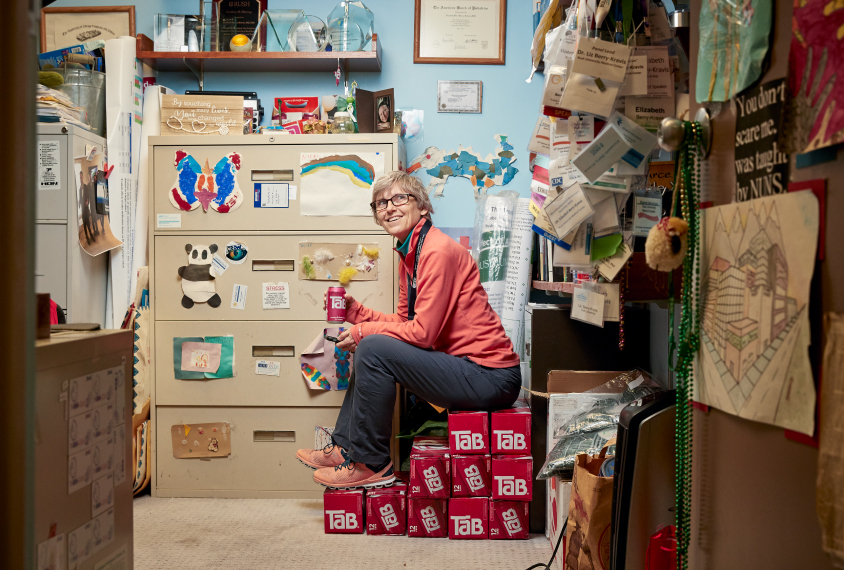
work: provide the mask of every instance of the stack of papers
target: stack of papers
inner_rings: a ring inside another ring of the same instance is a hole
[[[84,108],[74,106],[73,102],[63,93],[40,84],[38,84],[36,99],[37,115],[39,122],[57,122],[73,124],[84,128],[90,130],[90,126],[87,122],[87,113]]]

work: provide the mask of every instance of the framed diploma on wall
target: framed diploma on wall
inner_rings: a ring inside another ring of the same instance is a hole
[[[83,43],[90,40],[106,40],[124,36],[135,36],[135,5],[129,6],[98,6],[52,7],[42,8],[40,28],[41,53]]]
[[[414,63],[449,64],[474,64],[505,65],[506,15],[507,0],[415,0],[414,45]]]

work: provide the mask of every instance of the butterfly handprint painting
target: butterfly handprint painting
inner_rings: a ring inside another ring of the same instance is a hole
[[[174,162],[178,175],[169,193],[170,203],[179,210],[192,211],[200,206],[207,213],[209,206],[218,213],[228,213],[238,208],[244,200],[242,192],[238,185],[236,175],[241,166],[241,155],[235,152],[221,158],[212,168],[207,157],[202,167],[196,159],[182,149],[176,151]]]

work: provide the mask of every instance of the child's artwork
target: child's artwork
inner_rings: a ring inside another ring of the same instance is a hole
[[[228,334],[227,336],[189,337],[173,337],[173,352],[174,378],[181,380],[196,380],[230,378],[235,377],[234,357],[234,337]]]
[[[507,185],[519,170],[511,165],[516,161],[513,151],[514,147],[508,143],[506,135],[495,135],[495,139],[499,144],[494,154],[490,153],[485,159],[473,152],[472,147],[464,148],[461,144],[456,151],[445,151],[433,146],[426,148],[424,152],[413,160],[408,168],[408,174],[423,169],[432,177],[426,189],[429,193],[433,192],[435,196],[442,196],[446,182],[450,176],[466,177],[471,181],[476,199],[495,185]]]
[[[814,428],[815,391],[808,353],[810,338],[808,312],[810,285],[815,264],[819,222],[818,200],[811,192],[797,192],[701,210],[700,294],[701,298],[701,344],[696,363],[696,400],[740,417],[774,425],[811,435]]]
[[[303,375],[309,388],[315,390],[344,390],[348,388],[351,372],[353,354],[349,351],[344,351],[337,348],[336,343],[326,338],[330,337],[335,338],[346,329],[342,327],[325,328],[303,352],[300,357],[300,363]]]
[[[352,153],[341,155],[334,153],[300,153],[300,189],[301,197],[300,214],[308,216],[372,216],[372,211],[370,205],[372,201],[371,186],[377,178],[385,173],[385,153],[375,152],[373,153]]]
[[[206,303],[213,308],[219,307],[221,303],[221,298],[216,292],[215,274],[211,265],[214,254],[218,248],[216,244],[211,244],[210,246],[186,244],[185,249],[188,255],[188,265],[179,267],[178,274],[182,281],[183,298],[180,304],[187,309],[192,308],[195,303]]]
[[[841,49],[841,39],[844,34],[844,4],[827,0],[803,0],[794,3],[788,79],[791,98],[789,106],[786,153],[805,153],[817,149],[841,143],[844,139],[844,77],[837,77],[844,64],[844,53]]]
[[[87,254],[95,256],[116,248],[122,245],[122,241],[114,235],[110,226],[107,208],[98,207],[97,182],[101,179],[107,183],[100,171],[100,166],[103,162],[103,156],[99,154],[93,155],[90,159],[85,156],[76,158],[74,162],[74,176],[77,192],[77,210],[78,236],[80,245]]]
[[[171,203],[175,208],[185,211],[193,211],[201,205],[206,213],[209,207],[220,213],[228,213],[238,208],[245,199],[237,181],[236,173],[241,167],[241,155],[233,152],[219,160],[212,169],[206,157],[204,166],[200,166],[199,162],[185,151],[180,149],[176,151],[175,164],[178,175],[168,195]]]
[[[231,455],[231,431],[228,422],[220,422],[216,423],[190,424],[180,424],[171,426],[171,434],[174,457],[178,459],[191,458],[225,457]]]
[[[181,369],[185,371],[217,373],[220,365],[222,350],[222,345],[216,343],[194,342],[185,342],[182,346],[182,352]]]
[[[299,242],[300,265],[299,280],[317,280],[340,281],[346,284],[351,281],[372,281],[378,279],[378,266],[379,248],[377,244],[327,243]]]

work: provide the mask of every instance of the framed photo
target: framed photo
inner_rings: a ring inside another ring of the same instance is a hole
[[[135,6],[97,6],[95,7],[49,7],[41,9],[41,52],[47,52],[93,40],[106,40],[124,36],[135,36]]]
[[[414,63],[449,64],[473,64],[504,65],[505,61],[507,0],[415,0],[414,43]]]
[[[483,94],[482,85],[482,81],[476,80],[464,80],[446,81],[438,80],[437,105],[437,111],[441,113],[482,113],[482,100]]]
[[[375,132],[392,132],[393,128],[394,108],[394,99],[393,88],[387,90],[379,91],[374,93],[375,125]]]

